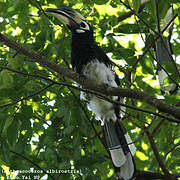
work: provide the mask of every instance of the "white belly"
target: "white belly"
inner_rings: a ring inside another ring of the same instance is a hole
[[[115,76],[113,71],[104,64],[99,62],[100,61],[95,60],[87,64],[83,70],[83,75],[92,80],[93,80],[93,82],[99,85],[104,85],[106,84],[110,86],[117,87],[117,85],[115,81]],[[98,120],[101,120],[104,125],[104,123],[105,119],[106,121],[113,120],[111,121],[116,121],[116,116],[114,110],[113,104],[97,97],[97,96],[91,94],[87,94],[83,92],[81,94],[81,99],[82,99],[88,102],[88,106],[95,114]],[[118,97],[114,96],[113,95],[113,100],[117,100]]]

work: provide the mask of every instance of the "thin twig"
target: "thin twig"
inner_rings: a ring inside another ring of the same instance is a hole
[[[155,0],[156,8],[156,12],[157,22],[158,32],[161,36],[160,20],[159,13],[159,1],[157,0]]]
[[[166,151],[166,154],[164,155],[164,159],[167,159],[165,158],[169,155],[168,154],[173,152],[176,148],[180,147],[180,143],[175,144],[167,153]]]
[[[18,100],[14,101],[14,102],[3,105],[0,105],[0,108],[3,108],[17,104],[17,103],[28,99],[39,94],[53,85],[55,84],[53,83],[50,84],[46,86],[40,90],[32,94],[25,97],[21,98]]]
[[[148,45],[141,56],[136,60],[132,66],[131,72],[132,71],[133,71],[140,60],[145,56],[148,51],[149,53],[150,48],[152,48],[154,44],[159,38],[159,36],[158,36],[153,40],[154,41],[149,44]],[[171,24],[175,19],[176,17],[177,19],[178,15],[177,13],[165,27],[162,31],[163,34],[166,30]]]
[[[170,57],[177,72],[177,73],[179,76],[180,78],[180,73],[174,60],[171,53],[170,53],[168,48],[166,44],[162,35],[161,28],[160,27],[160,23],[159,8],[159,0],[155,0],[156,7],[156,11],[157,23],[158,32],[159,34],[164,47],[165,48],[167,52],[169,57]]]
[[[152,133],[153,138],[154,137],[159,128],[162,126],[165,121],[165,119],[163,119],[160,121],[159,122],[153,130]]]
[[[10,152],[23,159],[24,160],[28,161],[29,162],[36,167],[44,172],[44,174],[46,174],[54,180],[56,179],[49,173],[48,173],[42,168],[37,164],[35,163],[34,162],[23,155],[14,151],[10,150]]]
[[[176,84],[177,87],[179,87],[179,85],[173,77],[171,76],[170,75],[166,70],[161,64],[158,60],[157,62],[157,60],[153,55],[150,50],[149,48],[148,50],[149,54],[156,62],[160,67],[168,76],[171,81]],[[145,45],[145,40],[142,35],[140,31],[139,30],[141,38]],[[140,29],[139,23],[138,22],[135,16],[135,19],[139,29]]]
[[[166,175],[162,175],[164,174],[149,171],[145,171],[139,170],[137,168],[136,175],[136,180],[140,180],[138,179],[145,180],[151,180],[158,179],[158,180],[160,179],[165,180],[163,179],[167,179]],[[176,173],[175,174],[171,174],[176,178],[180,177],[180,174]]]
[[[144,129],[147,136],[151,145],[152,149],[159,164],[159,165],[166,176],[170,178],[171,180],[171,174],[170,174],[162,160],[162,158],[161,158],[156,146],[156,145],[153,138],[152,134],[150,134],[148,130],[146,128]]]
[[[134,14],[132,13],[134,12],[130,11],[126,13],[124,13],[124,14],[119,16],[118,18],[118,22],[120,22],[132,16]],[[140,5],[138,13],[140,13],[144,8],[146,3],[144,3]]]
[[[146,25],[149,29],[160,37],[160,34],[151,27],[148,23],[135,12],[132,8],[121,0],[119,1],[127,8],[135,15]]]

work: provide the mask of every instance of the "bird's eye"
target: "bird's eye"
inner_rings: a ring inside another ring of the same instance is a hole
[[[85,21],[81,21],[81,22],[78,29],[76,29],[76,32],[79,33],[83,33],[87,31],[90,31],[90,28],[87,22]]]
[[[80,26],[83,28],[87,27],[85,26],[87,25],[83,22],[81,22]]]

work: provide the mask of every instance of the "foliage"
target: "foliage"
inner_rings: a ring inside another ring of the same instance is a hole
[[[71,80],[65,78],[34,62],[30,62],[28,58],[12,50],[1,43],[0,50],[0,146],[0,175],[2,179],[8,176],[12,178],[17,174],[13,172],[9,173],[10,170],[19,170],[20,180],[24,176],[31,176],[31,179],[36,176],[43,179],[47,178],[42,170],[49,170],[49,174],[55,178],[64,179],[115,179],[112,165],[106,150],[98,137],[102,137],[102,130],[99,122],[95,120],[91,121],[93,115],[86,107],[85,103],[79,100],[79,91],[55,84],[50,84],[44,79],[38,77],[32,77],[18,73],[3,69],[2,66],[6,66],[19,71],[36,75],[41,75],[49,78],[55,81],[59,81],[74,84]],[[116,66],[116,70],[121,80],[122,86],[127,88],[138,89],[163,99],[167,103],[179,106],[179,91],[176,95],[164,94],[162,96],[156,76],[156,71],[153,59],[148,52],[137,64],[134,64],[146,48],[153,40],[147,38],[145,46],[140,36],[146,34],[146,38],[151,30],[138,18],[131,16],[119,22],[118,18],[129,11],[120,1],[106,0],[89,1],[82,0],[74,1],[61,0],[47,1],[18,0],[14,1],[0,0],[0,32],[28,48],[37,52],[55,62],[65,67],[70,66],[70,31],[54,18],[46,16],[42,10],[44,10],[49,7],[58,7],[64,4],[79,10],[93,27],[95,32],[96,41],[113,60],[117,64],[121,67],[121,72]],[[160,168],[148,139],[144,130],[148,125],[148,131],[152,134],[159,153],[167,169],[172,173],[177,173],[180,169],[180,130],[177,124],[165,120],[150,114],[137,111],[128,108],[123,122],[136,145],[137,149],[135,160],[137,168],[141,170],[159,172]],[[156,19],[155,5],[152,0],[146,4],[146,9],[140,12],[139,16],[145,20],[153,30]],[[178,16],[174,22],[172,45],[175,58],[178,62],[177,65],[179,69],[180,42],[178,38],[180,35],[180,22]],[[180,4],[178,0],[159,0],[160,12],[160,18],[164,17],[170,4],[174,4],[175,14],[179,12],[179,8]],[[134,99],[127,99],[125,103],[140,108],[155,111],[154,107]],[[129,1],[129,5],[138,13],[142,1]],[[78,170],[82,173],[75,172],[71,173],[50,173],[50,170]],[[30,170],[34,169],[34,173],[20,171],[21,170]],[[177,76],[177,83],[180,82]]]

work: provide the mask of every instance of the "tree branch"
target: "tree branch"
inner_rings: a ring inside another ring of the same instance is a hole
[[[36,92],[32,94],[25,97],[21,98],[18,100],[17,100],[14,102],[8,104],[2,105],[0,105],[0,108],[3,108],[14,105],[21,101],[26,100],[30,98],[39,94],[53,85],[55,83],[52,83],[48,85]]]
[[[24,72],[19,71],[8,67],[0,66],[1,69],[6,69],[11,71],[17,73],[27,76],[38,78],[40,78],[48,81],[54,84],[65,86],[69,88],[71,88],[88,93],[94,94],[100,98],[112,103],[115,104],[138,111],[145,112],[143,113],[148,113],[153,115],[158,116],[164,119],[174,122],[179,123],[179,120],[166,116],[160,114],[155,112],[140,108],[130,105],[126,104],[113,100],[110,98],[106,96],[101,93],[89,89],[85,89],[77,86],[72,86],[74,85],[63,82],[58,82],[51,79],[47,77],[37,74],[32,74]],[[1,107],[5,107],[16,104],[19,100],[18,101],[0,106]],[[125,112],[123,112],[127,114],[129,113]],[[22,100],[24,100],[23,98]]]
[[[134,12],[130,11],[126,13],[124,13],[124,14],[119,16],[118,18],[118,22],[122,21],[132,16],[134,14],[132,13]],[[146,3],[144,3],[140,5],[138,13],[140,13],[144,8]]]
[[[148,51],[149,53],[150,48],[152,48],[154,44],[159,38],[159,36],[158,36],[149,44],[148,45],[141,56],[136,60],[132,66],[132,70],[130,71],[134,71],[133,70],[141,59],[145,56]],[[162,31],[163,34],[165,31],[171,24],[175,19],[176,17],[177,19],[178,15],[177,13],[166,26]]]
[[[47,68],[49,68],[75,81],[84,87],[91,90],[104,94],[104,95],[117,96],[132,98],[137,99],[150,105],[155,107],[162,112],[164,112],[172,115],[179,120],[176,121],[180,123],[180,109],[172,105],[167,104],[161,100],[157,99],[153,96],[147,93],[139,91],[140,90],[134,90],[125,88],[115,87],[109,87],[105,88],[99,85],[94,84],[94,82],[88,79],[83,78],[79,76],[80,75],[63,67],[51,61],[37,53],[26,48],[25,48],[19,44],[11,40],[2,34],[0,32],[0,41],[2,42],[9,47],[30,58],[35,62],[37,62],[43,66]]]
[[[146,180],[159,179],[157,180],[162,179],[163,179],[163,180],[167,178],[166,175],[162,175],[164,174],[154,172],[148,171],[137,170],[136,173],[136,179],[139,180]],[[172,175],[176,178],[180,177],[180,174],[174,174]]]
[[[164,159],[166,159],[166,158],[169,153],[173,153],[171,152],[173,151],[177,148],[180,148],[180,143],[175,144],[167,153],[166,151],[166,154],[164,155]]]
[[[10,152],[23,159],[24,160],[28,161],[29,162],[36,167],[44,172],[44,174],[46,174],[54,180],[56,179],[49,173],[48,173],[37,164],[35,163],[34,162],[23,155],[14,151],[10,150]]]
[[[150,56],[155,60],[158,65],[158,67],[159,65],[161,69],[163,69],[168,76],[171,81],[175,83],[178,88],[179,86],[179,85],[173,77],[171,76],[170,75],[167,71],[161,64],[158,60],[157,62],[157,60],[152,53],[151,54],[150,48],[147,47],[146,51],[147,49],[148,51]],[[145,39],[143,37],[141,32],[140,34],[141,38],[145,45]],[[135,16],[135,19],[139,29],[139,33],[140,31],[140,27],[138,22]],[[150,45],[151,46],[155,43],[156,39],[154,39]],[[170,24],[168,22],[169,25],[173,22],[171,19],[170,23],[171,22]],[[167,25],[166,27],[168,28]]]
[[[170,174],[163,161],[162,158],[161,158],[155,143],[153,138],[152,134],[150,134],[148,130],[145,129],[147,128],[144,129],[146,134],[148,138],[154,153],[159,165],[164,173],[167,179],[169,180],[174,179],[172,180],[177,179],[173,176],[175,175]]]
[[[165,177],[165,175],[158,173],[147,171],[137,170],[135,176],[138,180],[145,180],[160,179],[164,179]]]
[[[152,135],[154,138],[155,134],[163,124],[165,121],[165,119],[163,119],[160,121],[159,122],[153,130],[152,133]]]

